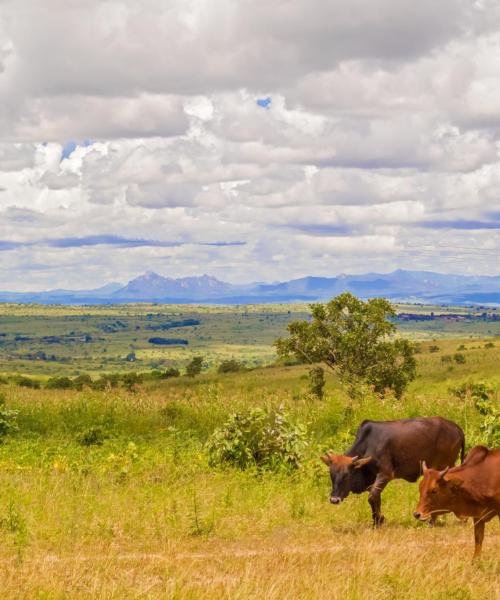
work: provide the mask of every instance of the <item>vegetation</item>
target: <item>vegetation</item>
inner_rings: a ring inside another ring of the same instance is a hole
[[[400,338],[392,339],[397,327],[389,319],[396,314],[393,306],[386,299],[376,298],[363,302],[349,293],[343,293],[325,304],[311,304],[311,320],[294,321],[287,326],[291,337],[279,339],[276,343],[278,354],[285,358],[291,355],[305,362],[312,363],[322,362],[335,372],[343,383],[348,386],[352,397],[356,394],[361,383],[370,384],[379,394],[388,389],[392,390],[397,398],[401,397],[408,384],[415,378],[416,368],[413,345],[409,340]]]
[[[208,442],[209,461],[211,465],[228,463],[241,469],[256,467],[276,470],[282,467],[289,468],[299,468],[303,451],[307,446],[305,425],[299,424],[293,424],[284,410],[280,408],[257,408],[241,413],[236,413],[230,416],[223,426],[215,431]]]
[[[483,600],[500,586],[500,523],[491,523],[480,564],[470,565],[472,523],[462,524],[451,516],[442,518],[444,526],[429,529],[412,518],[418,494],[418,485],[396,480],[384,492],[385,526],[374,532],[369,525],[369,507],[365,496],[350,496],[340,507],[329,506],[330,477],[318,458],[327,449],[342,452],[349,446],[360,422],[365,419],[390,419],[439,414],[462,425],[468,446],[478,443],[498,444],[500,397],[500,344],[485,348],[485,339],[467,337],[444,339],[420,338],[420,352],[416,355],[417,375],[398,402],[391,391],[381,397],[367,385],[355,399],[350,399],[336,374],[324,372],[323,400],[311,393],[310,364],[255,366],[234,350],[235,337],[225,340],[230,347],[210,355],[209,346],[196,346],[207,365],[197,377],[178,377],[193,356],[187,348],[160,348],[161,352],[189,351],[177,364],[124,361],[124,343],[112,336],[134,335],[118,325],[116,333],[103,334],[110,340],[109,353],[116,353],[121,369],[75,371],[62,363],[11,360],[0,380],[0,479],[0,559],[2,563],[1,598],[249,598],[362,599],[410,598]],[[217,374],[220,363],[234,357],[253,369]],[[252,320],[251,329],[269,325],[260,312],[244,318],[242,307],[233,310],[236,320]],[[82,308],[70,314],[79,321],[89,310],[91,318],[102,319],[101,307]],[[123,307],[115,320],[132,324],[136,307]],[[467,362],[442,362],[441,355],[453,356],[460,343]],[[50,378],[69,377],[72,387],[46,387]],[[283,309],[272,331],[282,336],[286,325]],[[71,352],[91,347],[94,342],[78,342]],[[80,365],[95,364],[94,348]],[[164,314],[164,306],[137,310]],[[285,433],[269,440],[269,428]],[[183,329],[193,335],[204,324]],[[11,314],[37,308],[14,307]],[[141,323],[167,321],[157,316]],[[26,378],[39,385],[19,385]],[[274,359],[270,347],[262,355]]]
[[[195,356],[191,360],[186,367],[186,375],[189,377],[194,377],[200,374],[202,370],[203,366],[203,356]]]

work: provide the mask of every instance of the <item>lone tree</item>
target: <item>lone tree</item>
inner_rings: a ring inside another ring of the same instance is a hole
[[[306,363],[324,363],[337,374],[342,384],[347,386],[350,397],[354,397],[360,383],[370,384],[378,394],[388,389],[392,390],[397,398],[401,397],[409,382],[416,377],[416,362],[414,356],[414,344],[407,340],[394,337],[396,327],[389,319],[395,315],[394,307],[386,299],[376,298],[364,302],[349,293],[343,293],[325,304],[317,303],[311,305],[311,320],[291,322],[288,326],[290,337],[277,339],[275,343],[279,357],[287,358],[292,356]]]

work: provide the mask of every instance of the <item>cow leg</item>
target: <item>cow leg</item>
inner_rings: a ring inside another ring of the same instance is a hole
[[[385,519],[381,512],[381,493],[390,480],[387,476],[379,473],[376,478],[374,484],[373,484],[369,493],[368,500],[371,507],[374,528],[375,527],[381,526]]]
[[[478,558],[481,552],[483,540],[484,539],[485,521],[481,518],[474,518],[474,529],[475,549],[473,559]]]

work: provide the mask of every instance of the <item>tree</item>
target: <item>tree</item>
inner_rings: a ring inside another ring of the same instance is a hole
[[[203,365],[203,356],[195,356],[191,360],[186,367],[186,376],[193,377],[197,375],[201,372]]]
[[[349,293],[343,293],[325,304],[317,303],[311,305],[311,319],[306,321],[295,321],[288,324],[289,337],[276,340],[275,344],[279,356],[285,358],[294,356],[306,363],[324,363],[337,374],[342,384],[347,386],[350,395],[354,396],[360,383],[372,385],[377,394],[391,388],[399,399],[410,381],[414,380],[416,373],[416,362],[414,356],[414,346],[410,341],[394,337],[396,325],[388,319],[395,316],[394,307],[386,299],[376,298],[364,302]]]
[[[312,395],[321,400],[324,396],[324,388],[325,384],[324,369],[319,366],[315,366],[310,369],[308,374],[309,380],[309,390]]]

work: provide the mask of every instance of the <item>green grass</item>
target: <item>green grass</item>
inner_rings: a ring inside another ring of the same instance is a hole
[[[481,417],[470,398],[460,399],[449,390],[468,380],[487,383],[493,403],[500,408],[500,344],[486,349],[484,338],[424,340],[418,358],[419,374],[401,402],[367,393],[353,403],[329,374],[325,400],[315,400],[307,394],[307,366],[274,366],[218,376],[212,369],[199,377],[144,382],[134,393],[122,388],[78,391],[22,388],[11,382],[0,386],[8,408],[18,410],[18,431],[6,437],[0,445],[0,597],[7,598],[331,598],[335,599],[464,598],[478,600],[500,597],[500,528],[498,520],[487,525],[483,559],[472,566],[472,527],[447,516],[442,526],[430,530],[411,517],[418,497],[417,485],[393,481],[383,493],[383,510],[388,522],[381,530],[373,531],[366,494],[350,497],[338,508],[328,504],[329,475],[318,457],[325,450],[345,451],[362,419],[388,419],[437,414],[453,419],[465,429],[468,445],[483,441],[479,428]],[[212,432],[233,412],[264,405],[284,405],[292,420],[307,424],[309,445],[301,469],[292,473],[210,467],[205,445]],[[82,434],[94,427],[103,431],[102,445],[81,445]],[[442,362],[442,356],[453,355],[463,343],[466,364]],[[229,342],[234,341],[227,319],[218,324]],[[57,319],[71,316],[71,309],[61,308]],[[100,319],[108,308],[91,312]],[[15,317],[31,321],[37,314]]]

